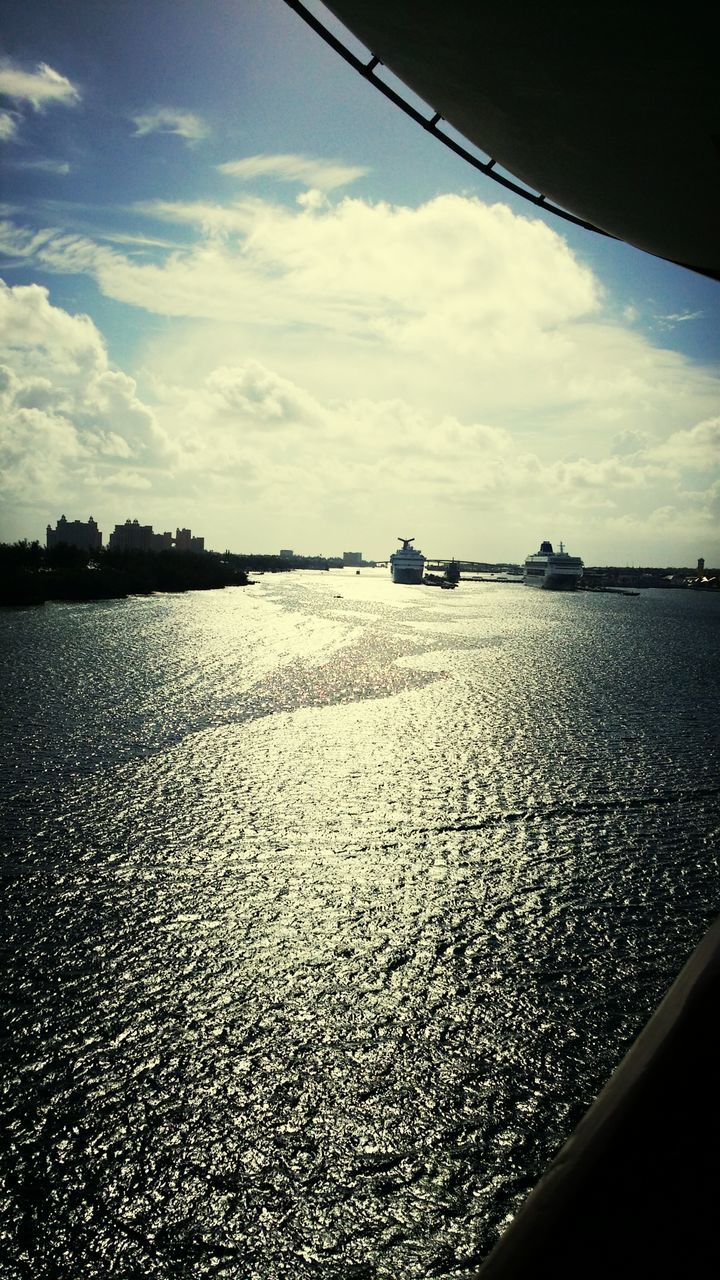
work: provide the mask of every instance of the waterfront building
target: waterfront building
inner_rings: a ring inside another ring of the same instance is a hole
[[[141,526],[137,519],[132,520],[128,518],[124,524],[116,524],[114,531],[110,536],[108,545],[110,550],[127,550],[158,551],[171,549],[173,542],[171,532],[155,533],[151,525]]]
[[[175,550],[179,551],[204,552],[204,537],[193,536],[190,529],[182,528],[184,529],[177,528],[174,543]]]
[[[711,570],[706,570],[704,557],[699,557],[697,564],[696,575],[689,585],[698,590],[720,590],[720,574],[717,569]]]
[[[362,552],[358,551],[343,551],[343,566],[358,566],[363,565]]]
[[[129,550],[156,551],[173,550],[195,552],[204,552],[204,537],[193,536],[191,530],[177,528],[175,538],[170,531],[156,533],[151,525],[140,525],[138,519],[128,519],[122,524],[117,524],[109,539],[109,550]]]
[[[281,559],[291,559],[294,557],[294,553],[292,549],[281,549],[279,554]]]
[[[100,551],[102,544],[102,534],[91,514],[87,522],[77,521],[68,521],[63,513],[60,518],[54,530],[49,523],[46,529],[46,545],[48,549],[63,544],[89,551]]]

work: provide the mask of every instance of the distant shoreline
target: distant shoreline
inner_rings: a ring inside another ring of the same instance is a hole
[[[103,590],[95,592],[78,590],[71,592],[55,589],[44,595],[32,589],[8,592],[4,586],[0,589],[0,608],[12,609],[25,608],[34,608],[54,603],[68,603],[77,604],[107,601],[122,601],[134,598],[148,598],[154,596],[179,595],[186,594],[192,591],[210,591],[223,590],[232,587],[257,585],[253,580],[248,581],[205,586],[197,584],[163,589],[129,589],[125,591],[109,591]]]
[[[195,590],[211,590],[250,585],[247,569],[212,553],[144,552],[115,552],[89,553],[65,546],[47,551],[36,545],[18,544],[0,547],[0,607],[29,607],[51,602],[82,602],[164,594],[177,594]]]

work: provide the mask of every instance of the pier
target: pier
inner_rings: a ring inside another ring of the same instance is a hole
[[[442,557],[426,556],[426,570],[444,572],[450,564],[455,563],[459,568],[462,575],[497,574],[522,575],[522,566],[514,564],[493,564],[486,562],[467,561],[454,557],[446,558]]]

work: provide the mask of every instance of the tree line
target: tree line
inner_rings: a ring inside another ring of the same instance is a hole
[[[170,550],[153,551],[104,549],[89,551],[66,544],[45,548],[37,541],[22,540],[11,544],[0,544],[0,605],[17,606],[40,604],[46,601],[79,601],[120,598],[157,592],[179,592],[251,585],[250,572],[287,572],[298,568],[327,569],[343,564],[340,560],[315,556],[286,558],[275,555],[207,551],[197,552]]]
[[[20,541],[13,544],[0,544],[0,604],[13,606],[39,604],[49,600],[76,601],[123,598],[130,595],[212,589],[248,585],[248,576],[245,569],[212,552],[113,550],[87,551],[63,543],[47,550],[37,542]]]

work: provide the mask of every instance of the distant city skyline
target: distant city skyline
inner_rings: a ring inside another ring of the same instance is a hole
[[[282,560],[323,559],[335,561],[343,567],[356,567],[377,564],[386,565],[389,559],[388,555],[367,556],[361,551],[340,550],[335,543],[309,550],[274,546],[227,546],[205,547],[205,537],[193,535],[191,529],[177,527],[174,537],[170,531],[156,532],[152,523],[144,524],[136,517],[127,517],[124,522],[115,524],[107,539],[103,540],[102,531],[92,515],[86,521],[68,520],[64,514],[58,520],[55,529],[49,522],[46,526],[46,547],[51,548],[63,542],[84,549],[121,549],[158,550],[173,549],[197,552],[206,550],[221,554],[226,551],[236,554],[275,556]],[[442,551],[429,551],[427,558],[429,563],[457,561],[461,563],[470,563],[520,566],[525,558],[500,557],[494,558],[466,555],[462,553],[447,555]],[[673,562],[673,567],[690,569],[696,563],[699,573],[705,568],[705,557],[698,554],[693,561]],[[638,568],[642,562],[628,561],[614,562],[616,567]],[[665,565],[647,563],[644,567],[664,568],[672,566],[669,560]]]
[[[58,9],[30,0],[7,13],[0,76],[0,137],[6,178],[0,236],[0,399],[2,426],[0,539],[39,538],[59,494],[67,513],[94,511],[101,529],[112,529],[119,509],[162,529],[175,528],[175,512],[204,532],[209,546],[257,550],[289,545],[302,554],[362,546],[368,559],[387,559],[404,527],[428,554],[518,563],[546,537],[595,565],[720,563],[720,285],[695,274],[552,218],[471,170],[362,81],[280,0],[216,1],[210,23],[189,0],[130,1],[118,11],[83,0]]]
[[[176,527],[175,536],[170,531],[156,532],[151,524],[143,524],[136,518],[127,517],[123,523],[116,523],[104,544],[102,532],[93,516],[89,516],[87,521],[75,520],[68,521],[63,513],[54,529],[49,522],[46,527],[46,545],[48,549],[63,544],[91,551],[100,550],[105,544],[109,550],[172,550],[200,552],[205,550],[204,536],[192,536],[192,529]]]

